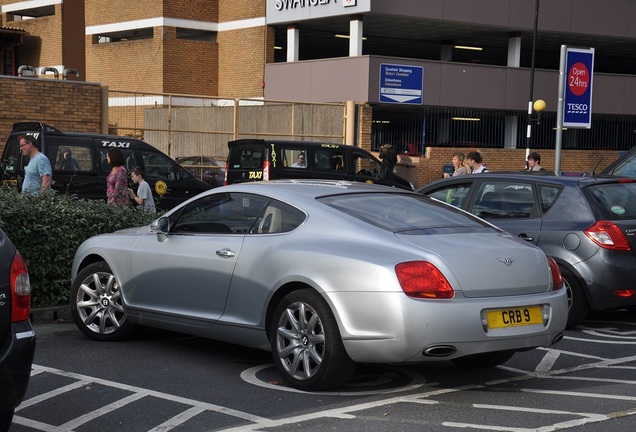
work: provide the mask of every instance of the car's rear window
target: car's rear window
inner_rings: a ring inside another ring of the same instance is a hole
[[[242,145],[233,147],[230,152],[229,159],[229,166],[234,169],[260,169],[263,167],[264,147],[262,144],[255,144],[253,145]]]
[[[421,231],[436,232],[447,231],[452,232],[473,231],[477,229],[493,230],[492,226],[457,209],[443,204],[424,196],[409,194],[383,193],[364,193],[360,194],[339,195],[320,198],[320,201],[351,216],[379,227],[394,232]]]
[[[601,219],[618,220],[627,220],[636,219],[636,182],[617,182],[615,183],[604,183],[591,186],[583,189],[583,191],[597,217]]]

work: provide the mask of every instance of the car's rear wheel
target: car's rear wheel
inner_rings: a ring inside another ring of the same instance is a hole
[[[134,325],[128,321],[122,303],[120,286],[107,263],[102,261],[89,265],[79,273],[73,282],[70,293],[71,313],[73,320],[81,331],[91,339],[103,341],[113,341],[125,339],[132,332]]]
[[[12,420],[14,413],[14,409],[9,409],[11,410],[1,411],[0,414],[0,432],[4,432],[9,430]]]
[[[572,328],[581,323],[589,314],[589,306],[582,286],[574,274],[565,268],[561,267],[560,268],[565,288],[567,293],[568,307],[568,318],[566,328]]]
[[[294,388],[313,391],[339,387],[349,380],[355,371],[356,365],[347,354],[342,342],[340,333],[333,313],[324,299],[316,291],[306,289],[293,292],[284,297],[275,310],[270,330],[270,339],[274,361],[279,371],[287,383]]]
[[[514,355],[515,351],[497,351],[495,352],[475,354],[453,359],[452,362],[464,368],[481,369],[491,368],[502,364],[508,361]]]

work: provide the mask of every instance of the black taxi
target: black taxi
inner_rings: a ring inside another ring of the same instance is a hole
[[[111,168],[106,161],[106,153],[109,148],[117,148],[121,151],[128,171],[136,167],[146,171],[146,180],[153,191],[154,199],[159,209],[167,210],[200,193],[211,188],[208,184],[199,180],[168,156],[144,141],[134,138],[110,135],[68,132],[63,132],[47,124],[35,122],[23,122],[14,124],[6,143],[0,164],[0,177],[3,185],[20,187],[24,176],[24,167],[28,164],[29,158],[21,154],[19,147],[19,136],[29,135],[37,139],[39,148],[48,158],[53,169],[52,188],[61,193],[73,194],[81,198],[94,199],[106,199],[106,180]],[[72,164],[67,163],[69,156],[74,160]]]
[[[354,146],[334,143],[299,141],[248,139],[243,139],[228,142],[229,151],[226,178],[226,184],[244,182],[286,179],[330,179],[374,183],[413,191],[413,185],[407,180],[399,176],[369,152]]]

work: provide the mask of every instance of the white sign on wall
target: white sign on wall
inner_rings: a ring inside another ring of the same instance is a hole
[[[346,15],[370,12],[371,8],[371,1],[362,1],[360,5],[354,0],[267,0],[266,18],[267,24],[290,23],[319,18],[324,18],[333,16]]]

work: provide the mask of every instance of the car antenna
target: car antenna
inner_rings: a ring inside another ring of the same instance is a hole
[[[601,156],[593,169],[591,173],[592,177],[596,176],[595,175],[595,172],[599,165],[603,159],[605,157]]]

